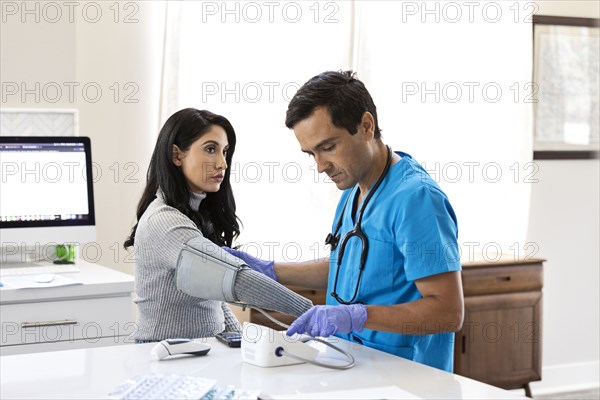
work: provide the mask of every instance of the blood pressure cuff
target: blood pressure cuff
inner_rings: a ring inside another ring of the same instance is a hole
[[[228,253],[212,242],[201,236],[197,236],[187,241],[179,254],[176,271],[176,285],[178,289],[189,295],[205,299],[229,302],[236,302],[234,287],[238,271],[245,265],[243,261]]]

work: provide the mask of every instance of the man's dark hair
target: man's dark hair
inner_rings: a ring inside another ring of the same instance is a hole
[[[381,135],[376,112],[376,107],[370,94],[362,82],[356,78],[356,74],[351,71],[326,71],[312,78],[299,89],[290,102],[287,110],[285,124],[290,130],[299,122],[309,117],[317,107],[325,106],[331,117],[333,124],[337,127],[346,129],[353,135],[357,133],[357,128],[365,112],[369,112],[373,115],[375,126],[374,135],[375,139],[379,139]]]

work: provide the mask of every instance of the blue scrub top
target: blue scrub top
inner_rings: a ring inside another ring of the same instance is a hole
[[[407,154],[399,152],[401,160],[391,166],[378,189],[369,202],[363,214],[362,229],[368,240],[369,246],[365,266],[355,302],[370,305],[391,305],[409,302],[422,298],[414,282],[418,279],[441,273],[461,270],[457,237],[458,231],[456,217],[447,197],[420,164]],[[453,359],[454,332],[424,335],[408,335],[364,329],[361,333],[338,334],[339,337],[440,369],[453,372]],[[349,301],[353,296],[358,278],[361,249],[361,241],[357,238],[351,238],[346,246],[338,277],[337,292],[343,300]],[[337,224],[342,210],[346,207],[340,230],[340,239],[355,226],[356,216],[352,214],[353,202],[358,190],[358,185],[342,193],[335,215],[332,232]],[[328,285],[327,304],[334,305],[340,304],[330,294],[333,290],[337,264],[338,245],[331,255]],[[358,204],[357,213],[363,205]],[[411,329],[409,320],[406,328]]]

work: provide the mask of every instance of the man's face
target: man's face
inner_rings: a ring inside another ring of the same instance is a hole
[[[336,185],[338,189],[343,190],[350,188],[363,181],[368,174],[372,163],[372,154],[368,144],[373,135],[366,132],[365,127],[359,124],[358,131],[355,135],[351,135],[346,129],[334,126],[328,111],[325,107],[317,107],[309,117],[297,123],[293,129],[302,151],[314,157],[319,173],[326,173]]]

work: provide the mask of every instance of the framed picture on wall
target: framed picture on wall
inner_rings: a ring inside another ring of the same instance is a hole
[[[79,136],[78,109],[36,109],[14,108],[2,108],[0,111],[0,136]]]
[[[600,147],[600,135],[599,131],[600,115],[599,89],[600,85],[599,54],[600,43],[599,28],[599,19],[534,15],[533,20],[533,55],[534,139],[534,159],[583,159],[598,158]]]

